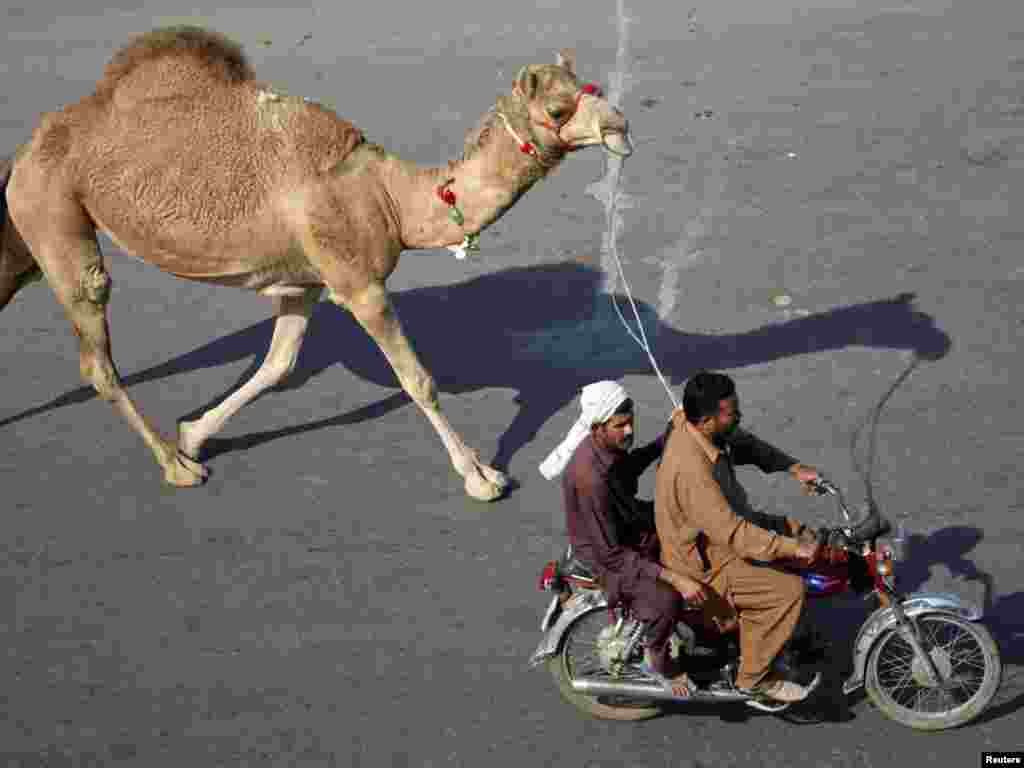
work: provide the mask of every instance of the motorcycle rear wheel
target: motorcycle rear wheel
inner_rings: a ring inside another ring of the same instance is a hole
[[[547,660],[547,666],[557,685],[561,696],[580,711],[594,718],[622,721],[638,721],[655,717],[663,713],[664,705],[647,700],[637,700],[624,697],[590,696],[575,691],[572,687],[572,676],[598,672],[601,667],[596,650],[596,639],[601,630],[608,626],[606,608],[596,608],[583,614],[567,628],[558,652]]]
[[[999,649],[987,628],[980,624],[963,620],[951,614],[932,613],[915,616],[924,648],[928,651],[944,679],[952,680],[951,684],[941,687],[931,686],[927,680],[922,662],[916,659],[912,647],[895,628],[879,637],[868,659],[865,680],[865,689],[872,702],[888,717],[906,726],[919,730],[943,730],[962,725],[974,719],[988,706],[999,687],[1002,671]]]

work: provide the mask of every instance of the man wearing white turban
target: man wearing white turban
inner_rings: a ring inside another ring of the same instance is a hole
[[[638,478],[663,452],[665,433],[647,445],[631,451],[635,427],[633,403],[625,389],[615,381],[600,381],[585,386],[580,394],[581,413],[566,437],[539,467],[546,479],[560,478],[569,537],[576,556],[594,572],[606,591],[611,606],[626,601],[637,616],[650,624],[644,668],[681,698],[687,697],[692,689],[687,674],[670,672],[669,641],[685,600],[699,606],[704,600],[705,590],[697,580],[660,565],[652,502],[637,498]]]

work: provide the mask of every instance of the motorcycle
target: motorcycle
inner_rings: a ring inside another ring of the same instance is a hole
[[[881,539],[892,532],[891,525],[871,503],[864,518],[856,523],[838,486],[822,477],[812,484],[816,494],[834,496],[845,523],[822,531],[821,555],[808,567],[789,563],[783,566],[803,577],[808,598],[818,600],[849,592],[877,598],[878,606],[861,625],[853,645],[853,670],[841,688],[846,696],[863,687],[871,701],[885,716],[915,730],[945,730],[973,721],[988,706],[1000,685],[1002,670],[999,649],[988,629],[981,623],[982,610],[954,594],[931,592],[900,593],[895,584],[895,565],[905,554]],[[737,627],[710,630],[700,619],[700,608],[687,607],[673,630],[671,652],[696,686],[688,697],[680,698],[641,670],[647,625],[632,615],[627,604],[611,608],[595,576],[573,555],[571,545],[559,560],[547,562],[540,577],[539,590],[554,593],[541,622],[543,637],[530,659],[530,667],[547,666],[563,698],[588,715],[604,719],[639,720],[660,715],[669,701],[722,704],[749,701],[759,709],[782,713],[792,705],[776,701],[769,707],[734,685],[739,658]],[[798,669],[823,650],[819,645],[794,641],[776,662],[776,667]]]

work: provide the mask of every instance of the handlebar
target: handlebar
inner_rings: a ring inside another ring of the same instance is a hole
[[[834,529],[836,543],[831,545],[832,535],[829,542],[830,546],[846,549],[852,549],[865,542],[873,540],[885,535],[891,531],[891,524],[881,516],[878,509],[873,503],[869,504],[867,515],[861,521],[855,522],[846,504],[841,491],[835,484],[821,476],[808,483],[818,495],[833,495],[837,497],[838,505],[848,524]]]
[[[828,494],[835,495],[841,495],[838,487],[824,478],[818,477],[818,478],[809,482],[809,485],[815,490],[818,495],[824,495]]]

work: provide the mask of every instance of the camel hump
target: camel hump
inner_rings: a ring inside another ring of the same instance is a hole
[[[188,56],[195,60],[209,73],[215,74],[228,83],[237,83],[254,79],[254,72],[240,45],[221,34],[198,26],[179,25],[153,29],[134,38],[111,58],[96,89],[97,97],[109,96],[120,81],[144,63],[168,56]]]

